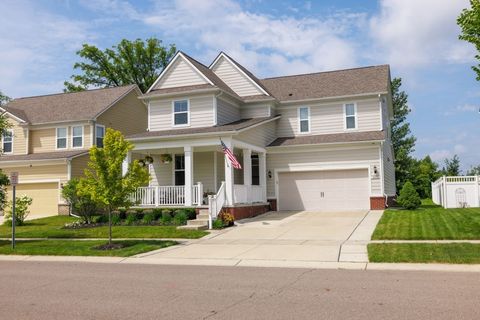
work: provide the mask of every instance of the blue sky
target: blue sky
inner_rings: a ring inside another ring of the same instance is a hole
[[[414,136],[418,138],[415,155],[421,157],[428,154],[437,162],[458,153],[465,171],[472,165],[480,164],[480,116],[479,111],[480,87],[470,66],[474,63],[474,47],[457,39],[459,29],[456,24],[456,17],[462,8],[468,7],[468,0],[389,0],[369,1],[327,0],[323,1],[195,0],[174,1],[74,0],[5,0],[0,2],[0,90],[13,97],[17,97],[60,92],[63,88],[63,83],[72,73],[72,67],[77,58],[75,53],[83,43],[94,44],[102,48],[109,47],[124,39],[159,37],[166,44],[175,43],[178,47],[206,64],[210,63],[220,49],[225,51],[260,77],[320,71],[386,63],[391,64],[392,77],[402,77],[412,110],[409,118]]]

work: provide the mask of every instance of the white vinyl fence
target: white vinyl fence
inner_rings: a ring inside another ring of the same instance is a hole
[[[480,207],[480,176],[444,176],[432,183],[432,199],[435,204],[441,205],[445,208],[455,208],[476,207]]]

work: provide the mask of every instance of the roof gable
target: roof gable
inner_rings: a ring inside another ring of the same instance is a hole
[[[233,90],[237,94],[241,97],[259,95],[269,95],[266,89],[254,75],[223,52],[221,52],[214,61],[209,68]]]

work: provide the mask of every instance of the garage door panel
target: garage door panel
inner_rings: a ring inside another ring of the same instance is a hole
[[[288,172],[279,174],[279,209],[284,210],[331,211],[369,209],[369,203],[368,170],[360,170],[315,171],[301,172]]]
[[[19,184],[16,188],[16,196],[19,197],[25,195],[29,196],[33,199],[32,204],[30,207],[30,211],[29,218],[37,216],[39,217],[44,216],[50,216],[58,214],[58,200],[59,194],[58,187],[58,183],[32,183],[30,184]],[[8,192],[8,196],[11,200],[12,195],[10,187]]]

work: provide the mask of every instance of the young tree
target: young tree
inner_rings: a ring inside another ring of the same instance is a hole
[[[451,158],[453,159],[448,159],[448,158],[444,160],[444,166],[442,170],[443,175],[450,176],[456,176],[461,175],[460,165],[460,161],[459,156],[455,155]]]
[[[457,23],[461,29],[461,34],[459,35],[459,39],[469,42],[474,45],[477,51],[480,52],[480,0],[470,0],[471,9],[464,9],[457,19]],[[476,73],[477,75],[476,79],[480,82],[480,64],[476,66],[472,66],[472,68]],[[480,60],[480,53],[474,56],[478,60]]]
[[[142,167],[137,160],[131,162],[125,175],[122,172],[122,164],[129,151],[133,149],[133,144],[124,139],[123,135],[118,131],[108,128],[105,135],[103,148],[99,148],[94,145],[90,150],[90,159],[88,167],[85,171],[85,178],[80,181],[80,194],[89,195],[91,199],[104,207],[108,213],[109,223],[109,245],[112,246],[112,211],[122,207],[129,207],[133,205],[130,196],[138,187],[148,184],[149,180],[149,174],[145,167]]]
[[[412,172],[415,166],[415,160],[410,156],[414,149],[416,138],[411,135],[410,125],[407,121],[407,116],[411,111],[408,105],[408,96],[405,92],[400,90],[402,83],[401,78],[394,78],[391,83],[393,106],[393,120],[391,121],[392,141],[395,157],[395,169],[397,189],[399,191],[406,181],[412,179]]]
[[[473,176],[474,175],[480,175],[480,165],[476,165],[478,166],[473,166],[467,171],[467,175]]]
[[[74,69],[78,69],[83,73],[71,76],[73,83],[65,81],[65,92],[79,91],[85,90],[89,87],[111,87],[132,84],[137,84],[144,93],[155,81],[174,55],[176,51],[175,45],[163,46],[161,40],[154,38],[143,40],[139,39],[132,41],[124,39],[117,45],[109,49],[102,50],[93,45],[84,44],[82,49],[76,53],[85,61],[74,63]]]
[[[85,223],[90,224],[92,221],[92,216],[97,213],[98,206],[95,201],[93,201],[89,194],[82,194],[79,187],[80,185],[80,179],[76,178],[73,178],[64,185],[62,189],[62,196],[70,206],[72,213],[77,215],[81,217]]]

